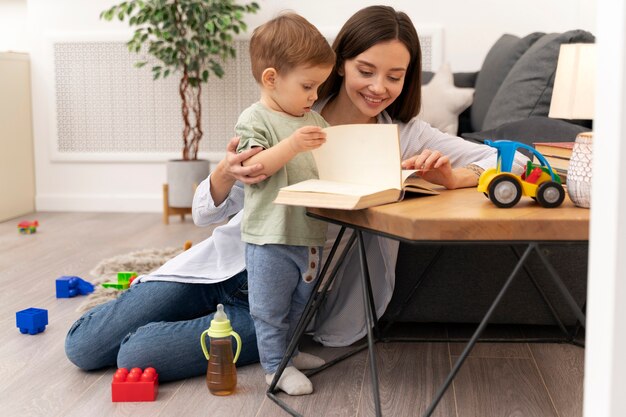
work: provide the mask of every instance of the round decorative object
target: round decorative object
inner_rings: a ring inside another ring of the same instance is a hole
[[[570,198],[574,204],[580,207],[589,208],[591,199],[592,163],[592,153],[593,133],[589,132],[579,134],[576,138],[568,168],[567,177],[567,191]]]

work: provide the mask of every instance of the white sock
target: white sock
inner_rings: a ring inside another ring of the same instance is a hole
[[[326,363],[324,359],[308,353],[303,352],[299,352],[296,356],[292,357],[292,362],[295,367],[299,370],[305,370],[318,368]]]
[[[277,387],[289,395],[294,395],[292,396],[311,394],[313,391],[313,387],[311,381],[302,373],[294,367],[290,366],[285,369],[277,384]],[[273,379],[275,374],[267,374],[265,378],[268,385],[271,385]]]

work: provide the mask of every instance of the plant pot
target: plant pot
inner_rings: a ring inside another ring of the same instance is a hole
[[[209,174],[210,168],[208,160],[171,160],[166,162],[167,182],[169,190],[168,195],[168,203],[170,207],[181,208],[187,208],[192,207],[193,197],[196,188]]]

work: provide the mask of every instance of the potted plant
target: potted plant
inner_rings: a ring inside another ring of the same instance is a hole
[[[127,19],[130,26],[136,28],[133,36],[127,44],[129,50],[138,53],[144,50],[158,61],[151,69],[154,80],[176,74],[180,78],[178,91],[181,98],[181,108],[183,124],[182,139],[182,159],[167,162],[167,182],[169,186],[169,207],[191,207],[193,196],[193,185],[202,181],[209,174],[209,161],[198,159],[199,143],[203,135],[201,120],[202,108],[201,104],[202,84],[208,81],[210,74],[221,78],[224,73],[221,63],[229,58],[235,58],[234,36],[248,29],[243,19],[246,13],[255,13],[260,8],[257,3],[238,4],[232,0],[128,0],[113,6],[101,13],[100,17],[109,21],[117,17],[121,22]],[[147,64],[146,60],[135,63],[136,68]]]

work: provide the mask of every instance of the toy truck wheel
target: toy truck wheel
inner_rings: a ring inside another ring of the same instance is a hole
[[[560,206],[564,200],[565,196],[565,192],[561,184],[552,181],[548,181],[541,184],[538,188],[536,197],[537,201],[542,207],[547,208],[552,208]]]
[[[512,207],[518,203],[522,194],[521,185],[514,179],[507,176],[501,176],[492,180],[491,184],[489,186],[489,198],[497,207],[504,208],[508,208]]]

